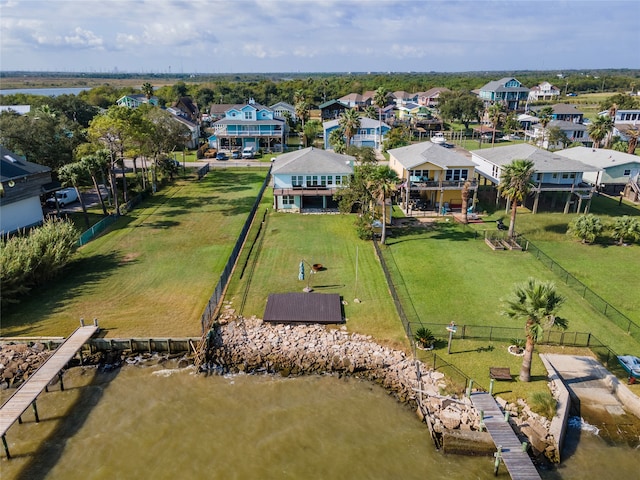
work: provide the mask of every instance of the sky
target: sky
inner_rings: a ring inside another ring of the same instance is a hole
[[[638,68],[640,64],[639,0],[577,0],[446,1],[434,0],[391,1],[386,0],[0,0],[0,71],[26,71],[162,73],[376,72],[445,72]]]

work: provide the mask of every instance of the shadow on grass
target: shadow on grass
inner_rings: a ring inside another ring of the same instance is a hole
[[[125,263],[130,263],[136,259],[123,257],[113,253],[100,255],[94,255],[89,258],[81,258],[71,263],[61,272],[60,276],[43,285],[34,287],[29,294],[22,298],[20,303],[7,306],[2,309],[2,318],[3,330],[10,331],[11,336],[30,335],[33,331],[33,326],[49,316],[50,312],[55,311],[63,307],[67,299],[82,295],[89,285],[95,284],[104,278],[110,276],[114,271]]]

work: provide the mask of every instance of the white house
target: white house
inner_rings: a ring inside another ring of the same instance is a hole
[[[51,168],[30,162],[0,145],[0,234],[5,235],[21,229],[41,224],[43,220],[43,213],[40,196],[53,190],[59,183],[52,185]]]
[[[576,204],[576,212],[580,211],[583,199],[588,201],[585,207],[587,213],[594,190],[594,187],[583,180],[583,175],[587,172],[596,172],[600,169],[556,153],[541,149],[529,144],[518,144],[507,146],[483,149],[471,151],[473,162],[477,165],[476,172],[495,186],[499,184],[504,166],[516,159],[533,161],[535,172],[531,181],[536,185],[532,190],[533,200],[531,207],[532,213],[537,213],[539,202],[543,201],[553,208],[557,201],[565,200],[564,213],[568,213],[572,204]],[[525,199],[525,205],[530,199]]]
[[[276,158],[271,168],[274,199],[274,209],[281,211],[299,212],[305,210],[337,210],[337,203],[333,198],[334,193],[339,189],[348,185],[353,172],[355,157],[336,153],[312,147],[303,149],[284,154]]]
[[[392,127],[383,122],[366,117],[360,117],[360,127],[357,133],[351,139],[351,145],[356,146],[360,146],[371,147],[375,149],[380,149],[386,135]],[[332,148],[329,142],[330,133],[334,130],[340,128],[339,119],[323,122],[324,146],[325,149],[330,149]]]
[[[531,88],[528,95],[528,101],[552,101],[558,98],[560,94],[560,90],[556,87],[548,82],[545,81]]]

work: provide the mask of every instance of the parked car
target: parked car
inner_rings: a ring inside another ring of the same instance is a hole
[[[223,152],[218,152],[216,155],[216,159],[219,160],[227,160],[228,158],[227,154]]]
[[[234,159],[239,159],[241,155],[240,151],[238,150],[233,150],[231,154],[231,158]]]
[[[51,208],[56,208],[56,197],[58,204],[61,208],[74,202],[78,201],[78,196],[75,188],[66,188],[56,192],[54,196],[51,197],[46,200],[46,205]]]
[[[511,135],[506,135],[502,138],[507,141],[520,140],[522,139],[522,137],[516,134],[509,134]]]
[[[247,146],[249,147],[245,147],[242,152],[242,158],[245,159],[250,159],[254,157],[255,152],[255,148],[252,146]]]

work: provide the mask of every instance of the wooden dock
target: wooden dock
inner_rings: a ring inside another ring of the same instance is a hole
[[[6,442],[5,435],[9,428],[18,420],[28,407],[32,404],[38,422],[37,411],[35,407],[35,402],[38,396],[59,373],[85,343],[98,331],[99,327],[95,324],[88,326],[81,326],[57,348],[51,356],[12,394],[0,408],[0,432],[7,457],[10,458]]]
[[[541,477],[533,464],[527,452],[523,450],[522,444],[514,432],[508,421],[505,421],[505,415],[495,400],[490,394],[477,392],[471,395],[471,400],[475,408],[483,412],[483,419],[485,427],[490,434],[496,446],[501,446],[501,457],[510,475],[513,480],[540,480]]]

